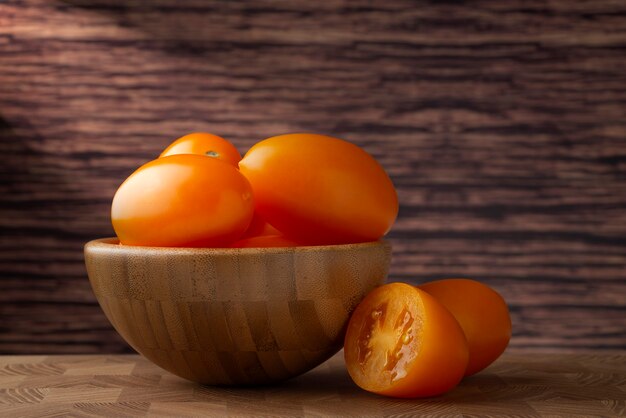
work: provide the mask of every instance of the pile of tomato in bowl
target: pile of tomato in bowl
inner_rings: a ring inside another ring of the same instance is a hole
[[[242,159],[234,145],[218,136],[206,133],[195,133],[181,137],[164,150],[160,157],[140,167],[120,186],[113,200],[111,215],[113,226],[122,245],[181,247],[219,247],[328,245],[376,241],[389,231],[398,214],[398,198],[392,182],[380,164],[360,147],[339,139],[317,134],[287,134],[266,139],[253,146]]]
[[[398,197],[392,181],[383,168],[371,155],[352,143],[328,136],[308,133],[279,135],[258,142],[242,157],[233,144],[218,136],[206,133],[193,133],[177,139],[154,160],[140,167],[119,187],[113,200],[111,214],[113,226],[122,246],[206,248],[244,248],[329,246],[379,241],[391,228],[398,214]],[[359,298],[346,314],[344,353],[349,374],[360,388],[379,394],[400,397],[434,396],[452,389],[465,377],[477,373],[495,361],[507,347],[511,334],[511,321],[506,303],[496,291],[477,281],[466,279],[446,279],[415,286],[402,283],[391,283],[377,287]]]

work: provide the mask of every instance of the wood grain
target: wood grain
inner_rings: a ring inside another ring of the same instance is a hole
[[[506,354],[486,370],[464,381],[449,393],[438,397],[412,400],[400,400],[373,395],[358,388],[350,379],[346,371],[341,353],[307,374],[277,385],[243,388],[223,388],[197,385],[169,374],[138,355],[67,355],[45,356],[0,356],[0,415],[28,417],[67,416],[219,416],[314,416],[318,417],[335,416],[381,417],[386,416],[422,416],[443,417],[458,416],[509,417],[530,416],[575,417],[590,416],[617,417],[626,414],[626,395],[623,390],[626,379],[626,356],[596,353],[556,355],[541,353],[525,355]]]
[[[418,283],[434,278],[470,276],[496,287],[510,304],[513,320],[512,349],[580,350],[593,347],[614,350],[626,349],[626,72],[626,3],[619,1],[542,1],[412,2],[403,0],[306,2],[302,0],[259,2],[75,0],[9,0],[0,3],[0,185],[0,353],[121,352],[130,350],[109,325],[90,290],[82,260],[82,245],[91,239],[112,235],[108,211],[115,188],[138,166],[156,156],[172,139],[191,131],[210,131],[227,137],[243,151],[262,138],[285,132],[310,131],[338,136],[361,145],[385,166],[399,190],[401,213],[390,237],[394,250],[390,279]]]
[[[385,282],[391,258],[391,246],[385,241],[344,245],[279,248],[172,248],[121,246],[116,238],[91,241],[85,245],[85,260],[90,282],[98,302],[111,323],[129,345],[157,365],[178,376],[203,384],[244,385],[278,382],[301,374],[319,365],[341,349],[349,316],[367,293]]]

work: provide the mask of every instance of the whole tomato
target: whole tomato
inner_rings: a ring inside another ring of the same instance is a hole
[[[508,307],[501,295],[486,285],[474,280],[466,279],[443,279],[422,284],[418,287],[432,295],[452,313],[462,327],[469,344],[469,362],[465,375],[468,376],[474,374],[488,366],[502,354],[507,346],[511,337],[512,327]]]
[[[237,240],[249,226],[254,212],[253,194],[249,182],[234,166],[225,162],[197,155],[182,154],[159,158],[142,166],[124,181],[114,196],[111,213],[113,227],[121,243],[127,245],[185,247],[217,247],[228,246]]]
[[[214,134],[199,132],[185,135],[179,138],[172,143],[161,153],[160,157],[162,157],[179,154],[196,154],[211,157],[230,163],[236,167],[241,158],[240,153],[233,144],[221,137]]]
[[[370,155],[358,146],[336,138],[315,134],[300,133],[276,136],[262,141],[253,146],[239,163],[240,171],[250,180],[255,196],[256,208],[260,215],[283,234],[294,241],[308,245],[338,244],[374,241],[386,234],[395,220],[398,212],[398,198],[392,182],[381,165]]]
[[[464,375],[468,361],[468,346],[461,327],[449,311],[431,295],[415,287],[402,283],[392,283],[377,288],[370,292],[356,308],[349,321],[345,338],[344,355],[348,372],[357,385],[368,391],[387,396],[406,398],[433,396],[446,392],[458,384]]]

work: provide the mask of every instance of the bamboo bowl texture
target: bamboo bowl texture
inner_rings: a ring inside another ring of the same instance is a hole
[[[387,241],[344,245],[287,248],[253,248],[231,249],[138,247],[119,245],[117,239],[107,238],[89,242],[85,246],[85,261],[92,288],[102,309],[119,334],[137,351],[155,364],[176,375],[195,382],[214,385],[244,385],[277,382],[302,374],[325,361],[341,348],[349,315],[369,291],[385,282],[392,251]]]

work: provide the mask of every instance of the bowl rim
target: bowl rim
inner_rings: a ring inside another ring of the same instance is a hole
[[[390,242],[382,238],[376,241],[372,241],[360,243],[308,246],[282,247],[261,247],[239,248],[220,248],[198,247],[169,247],[139,246],[121,245],[117,237],[106,237],[89,241],[84,246],[84,251],[93,250],[102,250],[131,253],[136,252],[147,252],[189,254],[225,255],[275,253],[311,252],[330,251],[344,251],[358,249],[364,249],[370,247],[391,247]]]

